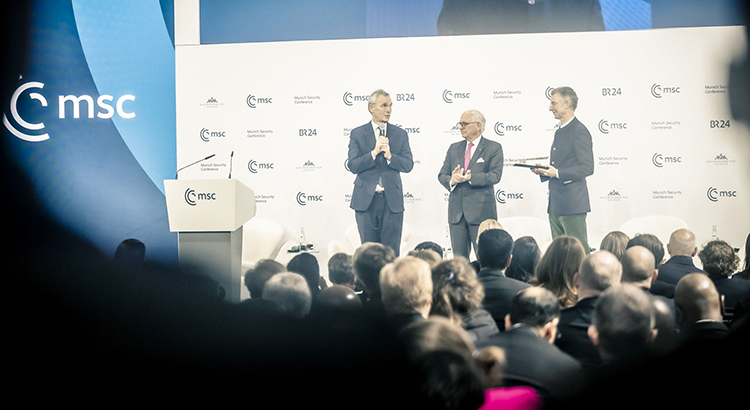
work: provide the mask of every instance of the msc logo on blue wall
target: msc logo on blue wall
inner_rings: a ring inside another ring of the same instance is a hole
[[[136,116],[134,112],[126,109],[126,103],[134,101],[136,96],[127,94],[116,99],[112,95],[102,94],[95,99],[89,95],[57,95],[58,107],[58,119],[67,119],[70,109],[73,119],[80,119],[82,111],[85,110],[86,118],[91,119],[97,118],[102,119],[110,119],[116,115],[125,119],[130,119]],[[19,86],[12,95],[9,108],[11,116],[19,128],[12,124],[4,112],[3,117],[3,123],[8,131],[20,139],[31,142],[41,142],[49,139],[50,135],[44,131],[45,127],[44,122],[28,122],[19,111],[19,99],[23,96],[37,101],[41,107],[47,108],[49,104],[47,99],[41,92],[44,87],[44,83],[34,81],[30,81]]]

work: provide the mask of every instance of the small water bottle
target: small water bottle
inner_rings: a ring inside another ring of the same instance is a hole
[[[307,250],[307,242],[306,240],[304,227],[301,227],[300,230],[300,251],[304,251]]]
[[[715,225],[712,226],[712,230],[711,241],[716,240],[718,239],[717,232],[717,226]]]

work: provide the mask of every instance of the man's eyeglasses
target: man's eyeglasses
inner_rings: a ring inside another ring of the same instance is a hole
[[[460,128],[464,128],[468,125],[471,124],[476,123],[478,122],[460,122],[456,125]]]

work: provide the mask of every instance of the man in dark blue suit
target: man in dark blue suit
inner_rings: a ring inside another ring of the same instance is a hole
[[[693,258],[698,252],[695,236],[689,229],[681,228],[672,233],[667,244],[667,250],[670,256],[669,260],[658,266],[659,272],[657,280],[676,286],[680,279],[688,274],[703,271],[694,265]]]
[[[532,172],[540,176],[542,182],[549,181],[549,194],[548,211],[552,237],[567,235],[579,238],[586,253],[591,253],[587,237],[586,214],[591,211],[586,180],[594,171],[592,138],[588,130],[575,116],[578,98],[574,90],[569,87],[558,87],[552,91],[549,109],[560,123],[556,130],[549,158],[550,164],[545,168],[531,168]]]
[[[350,207],[354,209],[359,232],[362,243],[375,242],[391,247],[398,257],[400,248],[404,209],[402,184],[400,176],[401,172],[410,172],[414,166],[407,133],[402,129],[388,123],[392,110],[392,102],[388,93],[380,89],[373,92],[368,99],[368,109],[373,117],[371,121],[352,130],[348,150],[348,169],[356,175]]]

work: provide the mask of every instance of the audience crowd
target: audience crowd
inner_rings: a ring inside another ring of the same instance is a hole
[[[601,397],[606,390],[598,387],[604,380],[634,389],[638,383],[625,377],[632,371],[646,372],[653,363],[669,363],[673,368],[661,368],[664,387],[684,378],[682,371],[705,371],[699,355],[728,347],[747,332],[747,306],[750,301],[750,282],[747,278],[747,254],[743,268],[734,247],[722,240],[712,240],[698,248],[694,234],[685,228],[674,231],[665,247],[656,235],[645,233],[631,237],[616,230],[604,237],[598,249],[587,255],[576,237],[558,236],[542,251],[533,237],[515,239],[498,224],[486,223],[477,241],[476,261],[451,256],[434,242],[422,242],[405,256],[397,258],[393,250],[378,243],[365,243],[349,255],[342,252],[330,256],[328,264],[330,285],[320,277],[316,258],[301,253],[285,267],[272,260],[261,260],[244,275],[251,296],[240,305],[254,304],[256,299],[273,301],[256,310],[255,314],[280,313],[298,320],[324,321],[335,327],[353,317],[383,320],[405,349],[416,398],[426,408],[465,409],[536,409],[577,404],[583,398]],[[731,355],[748,357],[746,345]],[[692,261],[697,254],[701,268]],[[732,364],[716,363],[717,369]]]

